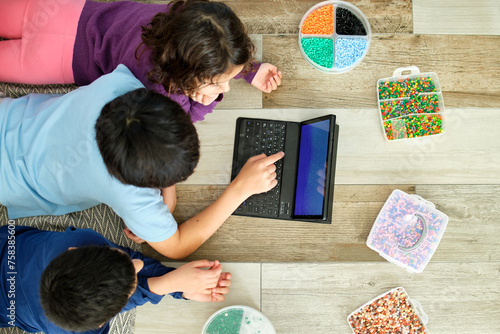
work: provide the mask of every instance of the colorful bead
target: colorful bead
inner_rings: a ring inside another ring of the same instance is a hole
[[[335,67],[340,69],[344,68],[349,67],[355,63],[359,59],[363,56],[367,46],[367,41],[364,39],[338,38],[337,37],[335,45]]]
[[[366,30],[361,20],[353,13],[349,10],[341,7],[336,7],[336,33],[339,35],[359,35],[363,36],[367,35]]]
[[[323,67],[328,68],[333,68],[333,42],[331,39],[323,38],[301,38],[301,44],[303,49],[306,55],[315,63]]]
[[[447,216],[437,210],[428,208],[418,201],[409,195],[399,190],[395,190],[388,199],[381,210],[373,226],[367,241],[367,245],[381,254],[392,259],[399,264],[418,272],[423,270],[439,245],[441,239],[448,222]]]
[[[389,140],[421,137],[439,134],[443,132],[443,116],[440,114],[425,114],[423,115],[411,115],[399,118],[391,119],[383,122],[384,128],[386,135]]]
[[[402,100],[394,100],[382,101],[380,104],[380,110],[382,114],[382,119],[385,120],[404,116],[412,114],[427,113],[437,113],[440,111],[439,107],[439,102],[438,95],[435,94],[431,95],[418,95],[414,98],[406,98]]]
[[[443,117],[439,113],[440,95],[431,77],[423,77],[399,79],[394,81],[390,80],[380,82],[378,86],[378,93],[380,102],[379,106],[387,139],[390,140],[420,137],[439,134],[443,132]]]
[[[311,13],[304,21],[301,28],[301,32],[304,34],[316,34],[329,35],[333,34],[334,21],[333,9],[333,5],[327,5],[316,10]]]
[[[244,309],[230,309],[217,315],[210,323],[206,331],[207,334],[229,334],[240,333],[240,329],[242,324]]]
[[[436,92],[436,88],[433,81],[430,77],[420,77],[418,78],[410,79],[408,78],[395,81],[390,81],[380,82],[378,87],[379,95],[379,100],[411,97],[417,95],[421,93],[427,93]]]
[[[360,308],[349,316],[348,321],[352,329],[355,334],[404,334],[424,334],[428,333],[423,323],[411,304],[409,298],[404,289],[400,288],[390,291],[372,302]]]
[[[363,22],[357,15],[347,8],[329,4],[316,9],[306,16],[300,29],[301,34],[300,39],[300,43],[304,52],[308,58],[307,60],[327,69],[336,69],[342,72],[356,64],[366,54],[369,42],[366,37],[353,38],[347,37],[352,35],[367,36],[367,28]],[[316,46],[319,50],[313,50]],[[317,35],[324,35],[324,38]],[[335,34],[335,29],[339,30]]]

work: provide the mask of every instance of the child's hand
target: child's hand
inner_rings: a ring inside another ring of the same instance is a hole
[[[145,242],[146,241],[142,239],[136,235],[127,227],[126,226],[123,230],[127,237],[136,243],[141,244]]]
[[[220,275],[218,283],[216,287],[211,289],[211,294],[182,293],[184,298],[201,302],[221,302],[225,300],[225,294],[229,293],[229,287],[231,284],[231,274],[228,272],[224,272]]]
[[[206,106],[209,105],[216,100],[219,95],[220,94],[208,95],[204,95],[198,92],[193,93],[190,97],[193,101],[197,102]]]
[[[282,72],[277,70],[277,67],[269,63],[262,63],[254,78],[251,83],[255,87],[264,92],[269,93],[274,90],[276,90],[279,85],[281,85]]]
[[[208,296],[212,295],[212,289],[217,287],[219,283],[221,272],[222,274],[222,268],[219,261],[198,260],[188,263],[167,274],[169,276],[170,284],[176,287],[175,291],[181,291],[187,294],[204,294]],[[209,268],[208,270],[201,268]]]
[[[284,156],[284,152],[279,152],[269,156],[262,154],[249,158],[241,170],[237,177],[233,180],[232,185],[237,188],[240,192],[246,198],[252,195],[269,191],[277,185],[276,174],[276,167],[274,163],[276,162]]]

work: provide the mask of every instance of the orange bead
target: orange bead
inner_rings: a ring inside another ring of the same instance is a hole
[[[302,25],[301,30],[302,34],[314,34],[329,35],[333,34],[334,19],[333,15],[334,11],[332,5],[327,5],[316,10],[311,13],[305,20]]]

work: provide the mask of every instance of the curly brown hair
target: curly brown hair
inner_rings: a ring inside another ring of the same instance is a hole
[[[150,61],[153,65],[153,69],[148,73],[148,79],[152,82],[162,84],[168,93],[182,92],[187,95],[194,93],[205,81],[212,81],[214,77],[227,72],[235,66],[244,65],[243,73],[252,70],[253,54],[255,47],[250,39],[242,22],[228,6],[220,2],[210,2],[206,0],[188,0],[186,1],[174,1],[168,11],[156,14],[148,25],[142,27],[142,42],[135,51],[137,60],[143,53],[144,49],[138,54],[139,49],[144,46],[152,50]]]

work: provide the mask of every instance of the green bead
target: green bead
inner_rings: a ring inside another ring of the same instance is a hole
[[[333,42],[331,39],[323,38],[302,38],[301,41],[302,48],[309,59],[313,62],[323,67],[328,68],[333,68]]]
[[[213,318],[208,327],[206,331],[207,334],[236,334],[240,332],[243,317],[244,309],[230,309],[219,314]]]

